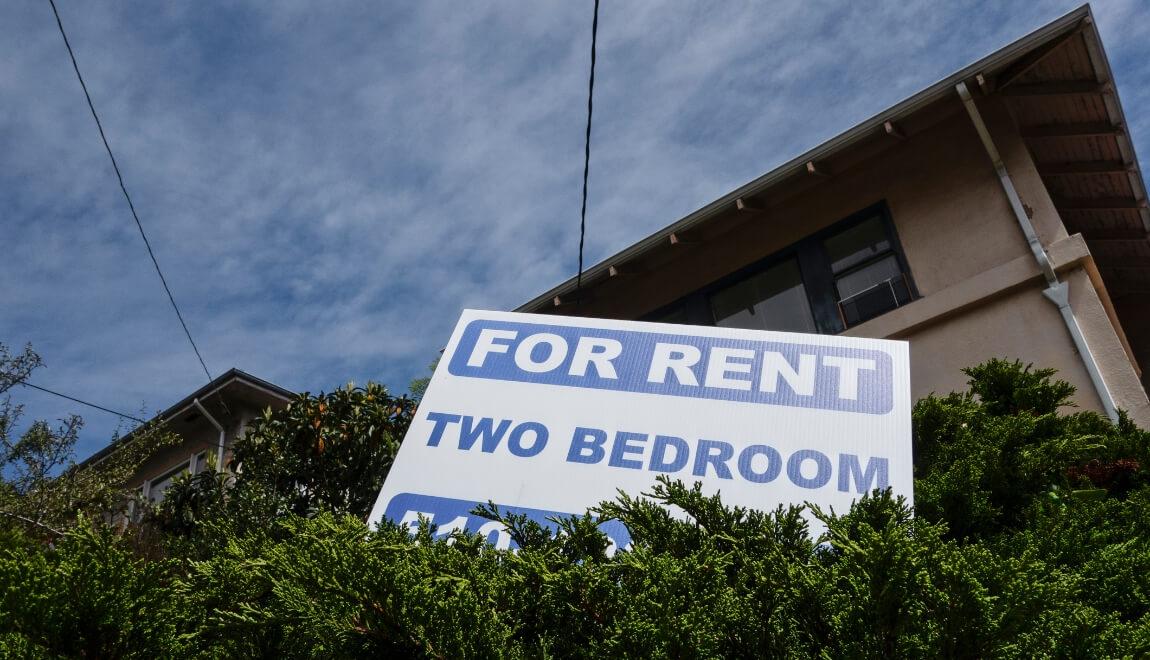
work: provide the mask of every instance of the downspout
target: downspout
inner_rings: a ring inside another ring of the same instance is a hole
[[[1048,286],[1042,294],[1057,306],[1078,352],[1082,358],[1092,383],[1100,398],[1107,416],[1115,423],[1119,419],[1117,409],[1103,378],[1094,355],[1090,350],[1069,302],[1068,283],[1060,282],[1029,218],[1000,155],[965,83],[960,81],[955,87],[991,160],[1011,207]]]
[[[219,433],[218,449],[217,454],[217,471],[222,473],[224,470],[223,460],[225,444],[225,431],[223,426],[215,420],[201,403],[197,397],[193,401],[194,404],[211,424],[216,427]]]

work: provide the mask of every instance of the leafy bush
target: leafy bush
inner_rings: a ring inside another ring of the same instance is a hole
[[[16,437],[15,430],[23,413],[23,407],[12,402],[9,391],[26,380],[43,362],[29,345],[21,354],[13,356],[4,344],[0,342],[0,522],[18,526],[46,541],[60,535],[83,514],[99,517],[123,511],[131,494],[124,493],[123,485],[146,459],[159,449],[176,443],[179,439],[160,425],[146,424],[135,428],[128,434],[115,440],[118,449],[94,464],[81,469],[74,461],[74,449],[84,422],[78,415],[71,415],[54,427],[43,420],[35,420]]]
[[[287,512],[307,517],[324,510],[365,517],[372,507],[416,408],[412,399],[391,396],[381,384],[369,383],[361,389],[352,385],[319,395],[300,394],[284,409],[266,412],[252,424],[234,447],[234,468],[241,473],[240,486],[250,488],[260,488],[279,498]]]
[[[166,491],[163,503],[148,521],[169,535],[169,544],[176,555],[202,558],[233,535],[249,529],[277,529],[273,523],[284,517],[309,517],[326,512],[366,518],[387,475],[416,407],[410,398],[392,396],[381,384],[369,383],[363,388],[349,384],[330,393],[298,394],[283,410],[267,410],[253,421],[233,447],[232,472],[222,474],[210,470],[180,478]]]
[[[728,506],[698,488],[661,478],[646,495],[603,502],[583,516],[560,521],[561,534],[489,506],[476,512],[504,523],[521,549],[511,554],[458,531],[439,541],[427,523],[414,534],[389,522],[372,531],[362,523],[363,508],[316,480],[303,501],[295,493],[308,461],[366,491],[368,477],[323,465],[317,439],[365,411],[351,406],[315,425],[319,396],[261,428],[256,445],[271,456],[246,488],[247,466],[234,484],[209,473],[185,482],[165,501],[169,559],[142,559],[114,534],[80,524],[52,548],[11,529],[0,535],[0,623],[0,651],[13,655],[387,657],[1138,657],[1150,654],[1150,476],[1147,472],[1148,436],[1125,418],[1115,425],[1091,412],[1062,413],[1073,390],[1046,371],[1003,360],[969,369],[969,392],[921,400],[914,409],[917,506],[876,490],[843,514],[811,510],[827,531],[813,540],[799,506],[766,512]],[[632,548],[611,555],[595,520],[617,518],[631,530]],[[389,466],[402,417],[370,446],[351,449]],[[295,477],[277,482],[274,461],[281,461]]]
[[[918,402],[913,411],[915,463],[915,509],[918,515],[947,523],[952,538],[984,538],[1026,525],[1025,511],[1037,497],[1066,497],[1075,488],[1107,487],[1119,495],[1147,482],[1150,435],[1136,428],[1124,414],[1117,425],[1091,411],[1060,415],[1059,410],[1068,405],[1075,388],[1064,382],[1053,380],[1053,370],[1034,370],[1017,362],[995,360],[964,371],[970,378],[968,392],[928,397]],[[1101,466],[1112,466],[1121,460],[1128,469],[1118,478]],[[1092,474],[1099,483],[1090,483]]]
[[[174,608],[179,602],[172,599],[170,578],[174,562],[145,560],[134,555],[110,527],[89,525],[82,521],[51,547],[10,537],[0,549],[0,621],[5,623],[0,635],[0,655],[7,657],[34,656],[113,657],[163,655],[173,645],[180,612]]]

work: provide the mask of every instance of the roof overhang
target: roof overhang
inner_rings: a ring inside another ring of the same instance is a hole
[[[984,92],[993,93],[993,81],[1003,73],[1010,77],[1004,81],[1009,86],[1023,79],[1030,69],[1025,69],[1028,59],[1041,60],[1045,53],[1061,44],[1070,36],[1080,33],[1098,51],[1091,56],[1096,80],[1106,84],[1112,80],[1089,6],[1084,5],[947,77],[916,94],[731,192],[591,267],[582,275],[583,291],[579,294],[586,297],[596,285],[628,269],[629,264],[676,243],[719,216],[745,210],[750,201],[799,177],[807,177],[818,172],[818,164],[876,137],[897,133],[899,125],[912,116],[937,103],[957,98],[956,85],[961,82],[979,86]],[[550,311],[570,300],[576,288],[576,278],[572,278],[519,306],[515,311],[526,312]],[[1137,199],[1145,200],[1146,196],[1140,175],[1136,174],[1130,178]],[[1116,94],[1111,94],[1115,122],[1124,122]],[[1135,238],[1145,239],[1145,230],[1150,227],[1150,218],[1143,209],[1143,232]],[[1136,173],[1137,164],[1130,144],[1127,162]]]
[[[212,414],[226,415],[228,400],[240,396],[253,403],[278,401],[286,403],[296,395],[291,391],[238,369],[233,368],[166,409],[151,419],[148,425],[178,423],[188,417],[196,407],[197,399],[202,404],[218,409]],[[132,438],[134,431],[119,438],[81,462],[78,466],[82,468],[98,463]]]

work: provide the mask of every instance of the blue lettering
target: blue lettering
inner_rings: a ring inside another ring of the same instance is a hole
[[[656,435],[648,470],[663,472],[676,472],[682,470],[688,462],[690,450],[688,444],[681,438],[670,436]],[[673,461],[666,461],[667,448],[674,448],[675,452]]]
[[[438,530],[437,536],[446,536],[450,531],[459,530],[481,535],[488,543],[492,543],[501,548],[518,548],[501,524],[471,515],[470,511],[483,502],[468,500],[461,500],[403,492],[395,495],[387,504],[382,517],[402,524],[414,524],[420,514],[429,519],[443,521]],[[522,515],[548,529],[555,531],[560,527],[555,519],[579,515],[568,512],[536,509],[498,504],[499,511],[507,514]],[[631,537],[626,527],[619,520],[603,520],[598,523],[600,531],[607,535],[612,545],[619,549],[625,548],[631,543]],[[608,554],[613,554],[609,545]]]
[[[704,336],[641,330],[629,330],[476,319],[467,324],[446,366],[454,376],[637,393],[883,415],[894,409],[894,357],[880,347],[832,346],[793,341]]]
[[[814,449],[798,449],[784,459],[778,449],[764,443],[738,447],[725,441],[700,439],[696,441],[693,459],[689,442],[680,437],[624,431],[615,432],[610,452],[606,446],[610,431],[589,427],[575,427],[566,458],[567,462],[594,465],[606,462],[610,467],[666,473],[681,472],[689,466],[694,477],[731,480],[736,469],[741,478],[751,483],[766,484],[776,481],[785,468],[789,481],[804,489],[820,489],[835,481],[839,492],[864,494],[872,490],[888,488],[890,483],[890,460],[884,457],[839,453],[834,463],[834,456]],[[516,424],[511,420],[468,416],[430,411],[425,418],[433,424],[427,443],[431,447],[440,446],[450,425],[459,424],[459,450],[470,451],[478,444],[483,453],[494,453],[506,436],[508,452],[520,458],[530,458],[540,455],[548,446],[550,431],[542,422],[527,421]],[[650,457],[646,458],[647,444],[653,436]]]
[[[782,459],[778,451],[768,445],[752,445],[745,448],[740,454],[738,464],[738,469],[742,477],[754,483],[768,483],[777,478],[781,471]],[[767,468],[762,472],[754,472],[752,464],[753,458],[758,455],[767,457]]]
[[[798,450],[788,458],[787,467],[788,477],[796,485],[804,488],[813,489],[822,488],[831,478],[832,467],[830,459],[824,454],[815,450]],[[802,465],[805,460],[814,460],[818,469],[814,477],[807,478],[802,475]]]
[[[875,457],[868,458],[865,473],[860,466],[859,456],[851,454],[839,454],[839,468],[838,491],[849,492],[850,488],[850,480],[853,475],[856,486],[856,492],[860,494],[872,491],[871,483],[876,482],[874,488],[884,489],[888,487],[889,462],[887,458]]]
[[[427,416],[428,420],[433,422],[434,426],[431,434],[428,440],[428,446],[434,447],[439,445],[444,430],[448,424],[459,423],[461,415],[435,412],[429,412]]]
[[[702,440],[698,441],[693,472],[695,476],[706,477],[706,468],[708,464],[712,465],[717,476],[723,479],[732,479],[732,475],[726,463],[733,456],[734,450],[730,444],[722,441]]]
[[[627,454],[641,454],[643,450],[642,444],[629,444],[629,441],[646,441],[648,435],[639,433],[621,431],[616,433],[609,462],[609,466],[636,469],[642,469],[643,465],[641,460],[623,458]]]
[[[591,428],[577,427],[574,432],[567,458],[568,462],[595,464],[601,462],[605,455],[604,445],[608,437],[604,430]]]
[[[478,424],[474,426],[474,418],[465,415],[462,420],[462,426],[459,443],[459,450],[470,450],[476,441],[482,437],[481,448],[484,453],[493,453],[496,448],[510,426],[512,420],[501,420],[497,428],[491,428],[495,420],[485,417],[480,419]]]
[[[521,457],[531,457],[540,453],[546,446],[549,434],[547,429],[543,424],[536,422],[523,422],[513,429],[508,439],[508,449],[514,455]],[[524,447],[522,440],[524,434],[529,431],[535,434],[535,442],[529,447]]]

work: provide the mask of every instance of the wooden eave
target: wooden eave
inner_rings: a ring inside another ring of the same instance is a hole
[[[1021,135],[1069,233],[1082,233],[1094,259],[1107,307],[1112,301],[1117,334],[1127,339],[1135,364],[1150,364],[1150,267],[1150,217],[1146,189],[1113,78],[1088,4],[1077,9],[737,189],[584,271],[579,300],[608,301],[628,290],[630,277],[657,277],[687,263],[686,256],[693,255],[741,224],[771,222],[773,210],[780,202],[810,190],[936,123],[960,107],[955,88],[961,81],[987,95],[1002,96],[1015,117]],[[576,278],[572,278],[515,309],[524,312],[581,313],[575,296]]]
[[[999,73],[992,83],[993,92],[1003,95],[1018,125],[1019,132],[1068,232],[1083,234],[1105,288],[1100,294],[1112,301],[1120,327],[1115,330],[1127,340],[1136,364],[1150,365],[1150,217],[1146,189],[1110,68],[1092,17],[1088,14],[1076,29],[1047,45],[1038,57],[1024,58],[1025,64]]]
[[[926,127],[944,113],[940,108],[960,109],[955,89],[958,83],[975,79],[988,80],[1015,65],[1012,79],[1022,83],[1050,57],[1041,56],[1043,50],[1055,50],[1058,43],[1076,31],[1093,30],[1088,6],[1083,6],[963,69],[705,206],[589,268],[583,273],[581,299],[587,300],[587,293],[594,291],[596,298],[606,299],[622,279],[617,274],[626,271],[652,271],[672,266],[681,256],[721,236],[738,222],[769,221],[771,206],[780,200],[817,186],[834,177],[835,173],[903,140]],[[569,306],[578,281],[573,277],[520,306],[514,311],[542,313],[560,311],[578,313],[578,305]],[[1039,61],[1039,65],[1018,73],[1016,65],[1028,57]],[[1062,93],[1081,93],[1081,88],[1072,87],[1056,90]],[[1030,93],[1022,99],[1043,99],[1049,97]]]

